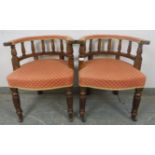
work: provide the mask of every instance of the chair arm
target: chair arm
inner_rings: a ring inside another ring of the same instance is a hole
[[[3,43],[4,46],[12,46],[14,44],[11,42],[12,41]]]
[[[141,44],[145,45],[149,45],[151,42],[147,40],[141,40]]]

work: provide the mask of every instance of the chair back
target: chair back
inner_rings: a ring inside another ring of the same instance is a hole
[[[48,36],[36,36],[21,38],[4,43],[4,46],[9,46],[11,47],[12,61],[13,69],[15,70],[20,67],[20,61],[24,60],[28,58],[34,58],[34,60],[38,60],[40,56],[44,56],[48,55],[55,56],[59,56],[60,59],[64,60],[66,56],[68,59],[68,63],[71,68],[73,68],[73,51],[72,46],[70,43],[72,40],[72,38],[67,36],[54,35],[50,35]]]
[[[142,57],[142,53],[143,45],[151,43],[149,41],[141,39],[134,37],[119,35],[89,35],[91,36],[86,36],[80,39],[80,43],[81,43],[80,49],[80,58],[86,58],[87,56],[88,60],[90,60],[94,58],[94,56],[101,55],[111,55],[115,56],[115,58],[119,60],[123,57],[133,60],[133,66],[138,69],[140,70],[141,69]],[[133,52],[134,54],[133,50],[136,45],[136,51],[134,55]],[[84,43],[83,45],[81,42],[85,42]],[[126,46],[126,48],[123,47]]]

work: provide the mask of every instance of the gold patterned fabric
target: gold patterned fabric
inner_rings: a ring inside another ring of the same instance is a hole
[[[9,75],[7,79],[8,79],[9,87],[16,88],[32,90],[39,90],[54,89],[59,88],[68,87],[73,85],[73,71],[72,69],[68,67],[67,63],[65,61],[61,60],[47,59],[49,60],[37,60],[23,65],[18,69]]]
[[[121,90],[137,88],[142,88],[144,87],[146,78],[145,75],[128,63],[120,60],[110,59],[94,59],[96,60],[92,60],[85,62],[82,68],[79,72],[79,85],[82,87],[86,87],[102,89],[113,90]]]

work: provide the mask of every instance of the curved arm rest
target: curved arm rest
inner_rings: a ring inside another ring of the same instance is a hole
[[[27,41],[39,40],[43,40],[56,39],[63,39],[67,41],[69,41],[74,40],[72,38],[68,36],[54,35],[48,35],[44,36],[34,36],[21,38],[9,41],[4,43],[4,46],[11,46],[16,44],[19,43]]]
[[[3,43],[4,46],[12,46],[13,45],[11,41]]]
[[[151,42],[147,40],[142,40],[142,42],[141,40],[142,44],[149,45]]]
[[[148,45],[149,43],[150,45],[150,41],[135,37],[122,35],[114,35],[104,34],[106,35],[102,34],[104,35],[93,35],[85,36],[80,39],[80,41],[85,41],[89,39],[116,39],[123,40],[127,40],[139,43]]]

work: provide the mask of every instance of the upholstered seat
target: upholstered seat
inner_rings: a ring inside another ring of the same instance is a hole
[[[79,83],[81,87],[85,87],[101,89],[114,90],[123,90],[137,88],[143,88],[145,83],[145,79],[146,79],[143,73],[142,73],[138,70],[128,63],[123,61],[112,59],[96,59],[85,62],[84,64],[79,72]]]
[[[47,59],[49,60],[37,60],[23,65],[8,76],[8,79],[9,87],[14,88],[26,89],[31,90],[41,90],[54,89],[58,88],[69,87],[73,85],[73,71],[72,69],[68,67],[67,63],[65,61],[61,60]]]

